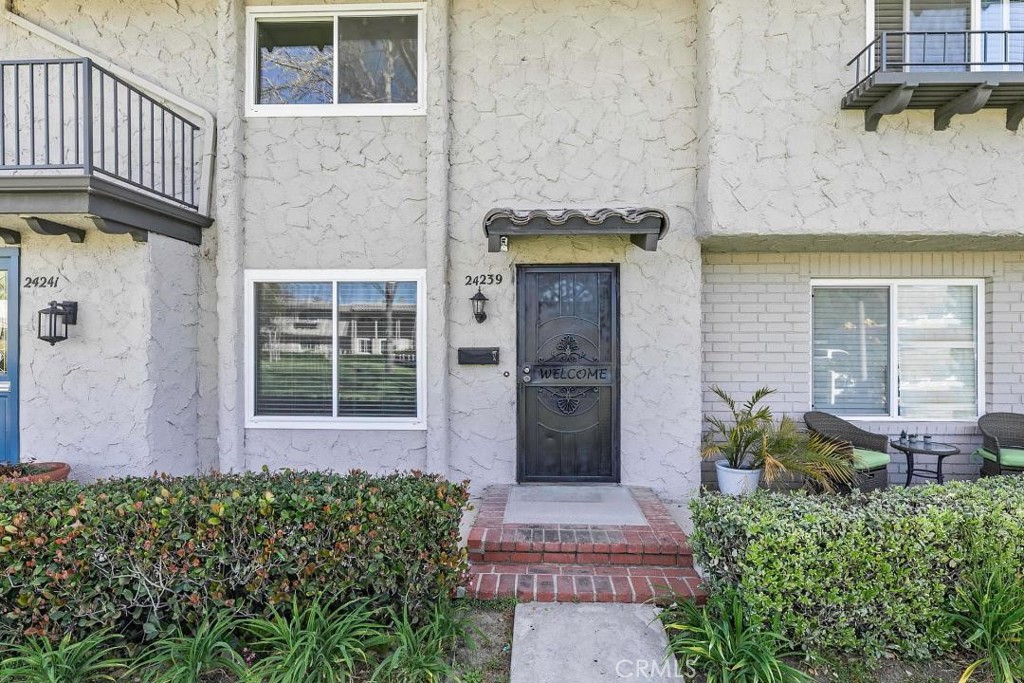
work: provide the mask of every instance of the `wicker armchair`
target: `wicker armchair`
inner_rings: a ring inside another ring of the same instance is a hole
[[[804,421],[809,431],[831,442],[842,444],[852,449],[861,449],[886,454],[888,450],[888,436],[875,434],[859,428],[847,421],[825,412],[812,411],[804,414]],[[888,484],[888,463],[886,458],[886,463],[857,468],[858,477],[857,488],[864,491],[886,488]]]
[[[983,457],[982,476],[991,476],[1003,474],[1024,474],[1024,414],[999,412],[984,414],[977,422],[983,437],[983,451],[978,451]]]

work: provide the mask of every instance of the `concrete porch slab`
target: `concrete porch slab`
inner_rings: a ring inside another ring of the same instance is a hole
[[[657,681],[681,680],[675,674],[674,660],[665,661],[667,637],[651,605],[555,604],[518,604],[515,614],[510,683],[586,683],[634,680]]]
[[[556,524],[569,522],[581,525],[642,525],[647,523],[645,517],[628,488],[616,486],[572,486],[546,485],[524,486],[520,485],[511,488],[505,510],[504,524]]]

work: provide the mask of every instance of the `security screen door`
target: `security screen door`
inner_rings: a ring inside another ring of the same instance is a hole
[[[522,482],[619,482],[619,354],[618,267],[613,265],[595,266],[521,266],[518,271],[517,291],[518,301],[518,480]]]

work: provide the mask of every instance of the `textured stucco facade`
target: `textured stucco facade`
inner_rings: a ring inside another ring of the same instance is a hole
[[[22,291],[22,457],[68,459],[79,477],[262,467],[428,469],[483,485],[517,479],[516,266],[530,264],[619,264],[621,295],[621,481],[683,497],[699,485],[702,413],[714,409],[703,388],[715,382],[739,393],[766,383],[779,388],[775,408],[796,415],[808,409],[810,279],[818,277],[978,277],[986,279],[988,410],[1020,406],[1024,223],[1021,134],[1006,131],[1000,112],[956,117],[948,131],[932,131],[930,112],[886,116],[877,134],[864,132],[863,115],[838,108],[852,77],[844,65],[865,43],[864,0],[745,2],[741,0],[560,0],[541,4],[519,0],[426,0],[426,115],[385,117],[245,117],[245,19],[247,6],[339,3],[214,0],[73,1],[17,2],[20,14],[215,113],[217,148],[211,206],[214,222],[199,248],[154,235],[146,245],[91,230],[84,244],[28,234],[21,245],[23,275],[62,274],[60,289]],[[423,269],[426,274],[426,430],[256,429],[245,427],[244,273],[254,269]],[[593,208],[645,205],[666,211],[672,227],[655,252],[642,251],[623,237],[514,238],[507,253],[488,253],[481,220],[490,208]],[[79,300],[83,319],[70,340],[52,348],[35,340],[34,312],[52,298]],[[0,19],[0,59],[64,56],[60,50]],[[488,321],[474,322],[464,276],[502,273],[503,284],[486,286]],[[499,346],[500,366],[458,365],[457,348]],[[967,447],[977,441],[973,424],[950,423],[934,430]],[[958,477],[976,475],[977,465],[964,455],[951,469]]]

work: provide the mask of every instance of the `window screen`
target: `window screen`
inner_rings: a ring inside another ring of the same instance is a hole
[[[889,415],[889,291],[887,287],[840,288],[818,287],[813,290],[813,348],[812,369],[813,385],[812,402],[815,409],[842,415]]]
[[[258,72],[256,104],[329,104],[333,102],[334,75],[334,56],[333,19],[309,21],[261,21],[257,23],[257,64]]]
[[[921,419],[974,419],[979,414],[979,334],[978,287],[974,284],[917,283],[904,281],[874,286],[819,286],[813,288],[813,314],[812,405],[816,409],[848,416],[896,416]],[[892,349],[895,348],[895,367],[891,367]],[[895,395],[895,406],[890,406],[891,395]]]
[[[977,417],[978,379],[976,288],[972,286],[922,285],[901,285],[897,288],[899,372],[899,412],[902,417],[968,419]]]
[[[328,283],[255,283],[255,297],[257,353],[256,358],[256,415],[331,416],[333,401],[331,393],[332,377],[332,285]]]
[[[253,301],[255,336],[255,416],[285,416],[305,418],[415,418],[419,416],[418,330],[418,283],[414,281],[335,281],[321,282],[254,282]]]
[[[343,282],[337,284],[338,316],[338,415],[352,417],[417,417],[416,282]]]
[[[417,16],[386,16],[382,17],[341,17],[338,21],[338,46],[339,56],[338,103],[415,103],[418,99],[418,39]]]

